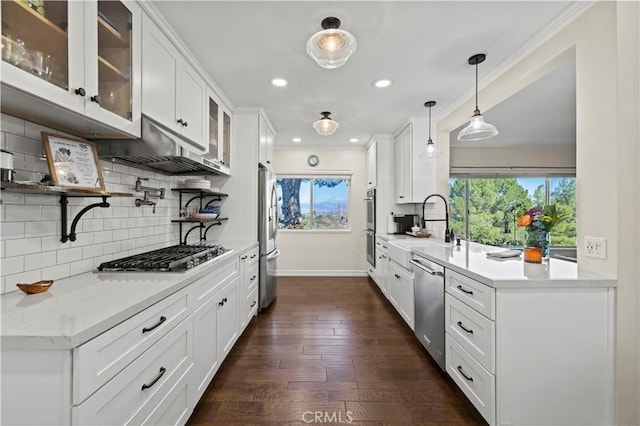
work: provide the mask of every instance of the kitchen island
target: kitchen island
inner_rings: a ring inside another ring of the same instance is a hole
[[[433,240],[391,235],[386,240],[392,261],[408,264],[416,271],[424,263],[433,262],[444,268],[441,281],[433,280],[439,286],[438,299],[442,318],[431,317],[431,321],[443,321],[445,370],[488,422],[493,425],[532,424],[614,424],[614,355],[616,279],[580,270],[578,264],[553,258],[541,264],[526,263],[521,257],[499,259],[486,255],[504,249],[463,241],[460,246]],[[431,343],[439,336],[422,336],[421,317],[425,305],[433,306],[415,298],[416,336],[431,353]],[[415,297],[426,293],[415,290]]]

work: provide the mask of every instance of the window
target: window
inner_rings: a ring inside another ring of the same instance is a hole
[[[348,208],[350,178],[342,176],[338,177],[296,177],[277,178],[279,229],[312,230],[349,230]]]
[[[495,246],[524,245],[525,230],[517,227],[516,223],[519,216],[532,207],[555,203],[567,214],[567,219],[555,226],[551,233],[551,246],[576,246],[576,182],[574,177],[551,178],[547,177],[513,177],[511,178],[451,178],[450,183],[451,227],[456,234],[463,235],[469,240]]]

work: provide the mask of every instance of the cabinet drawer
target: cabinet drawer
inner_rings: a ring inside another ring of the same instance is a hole
[[[258,290],[257,285],[247,297],[245,301],[247,308],[248,315],[247,316],[247,323],[256,315],[258,307]]]
[[[125,321],[81,346],[73,350],[73,404],[79,404],[164,336],[171,329],[187,317],[190,312],[189,297],[189,286],[168,297]]]
[[[83,403],[73,409],[73,423],[79,425],[141,424],[166,396],[168,391],[179,381],[192,365],[193,316],[189,316],[148,350]]]
[[[259,278],[259,266],[257,262],[248,268],[245,275],[246,279],[245,284],[246,291],[245,295],[251,293],[253,289],[257,289]]]
[[[258,262],[259,258],[259,249],[258,247],[254,247],[241,256],[240,257],[241,259],[246,261],[246,264],[248,268],[248,266]]]
[[[487,371],[476,361],[453,339],[448,334],[445,336],[446,346],[446,370],[458,386],[489,424],[495,424],[495,376],[491,374]]]
[[[445,273],[446,281],[446,291],[451,294],[464,303],[474,309],[493,320],[495,320],[495,289],[451,270],[447,269]]]
[[[236,258],[230,259],[222,263],[210,273],[194,282],[190,287],[193,289],[196,300],[195,307],[196,308],[206,301],[214,294],[235,277],[239,275],[239,263]]]
[[[445,326],[446,332],[470,354],[476,360],[491,373],[495,375],[495,322],[490,320],[467,306],[449,294],[445,294]]]
[[[184,425],[191,414],[192,410],[189,401],[190,386],[194,386],[190,379],[191,368],[168,392],[163,400],[158,403],[154,410],[148,418],[142,422],[142,424],[155,425]],[[140,422],[132,422],[132,424],[140,424]]]

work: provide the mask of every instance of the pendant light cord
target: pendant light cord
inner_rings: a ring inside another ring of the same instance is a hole
[[[429,107],[429,140],[431,140],[431,107]]]
[[[476,62],[475,67],[476,86],[475,89],[475,109],[478,110],[478,65]]]

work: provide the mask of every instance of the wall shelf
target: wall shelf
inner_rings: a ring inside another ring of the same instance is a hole
[[[79,190],[71,188],[65,188],[35,184],[30,184],[6,182],[2,182],[0,189],[7,192],[60,196],[61,214],[61,242],[76,241],[77,235],[75,231],[78,223],[81,217],[90,210],[97,208],[107,208],[111,206],[106,199],[110,197],[131,197],[133,194],[119,192]],[[85,197],[102,198],[102,202],[94,203],[85,207],[76,214],[72,221],[70,231],[67,233],[68,217],[68,197]]]
[[[213,227],[218,225],[222,225],[224,221],[230,220],[224,216],[213,219],[205,218],[184,218],[172,220],[173,223],[179,223],[180,243],[186,245],[188,236],[193,231],[198,229],[200,233],[200,241],[205,241],[207,232]],[[208,208],[213,202],[222,201],[223,197],[227,197],[228,194],[206,189],[182,188],[171,188],[172,191],[179,192],[179,204],[181,211],[194,201],[199,199],[199,209]],[[196,225],[189,228],[183,236],[183,223],[195,223]],[[183,194],[195,194],[190,198],[183,205]],[[205,198],[212,198],[204,205]]]

